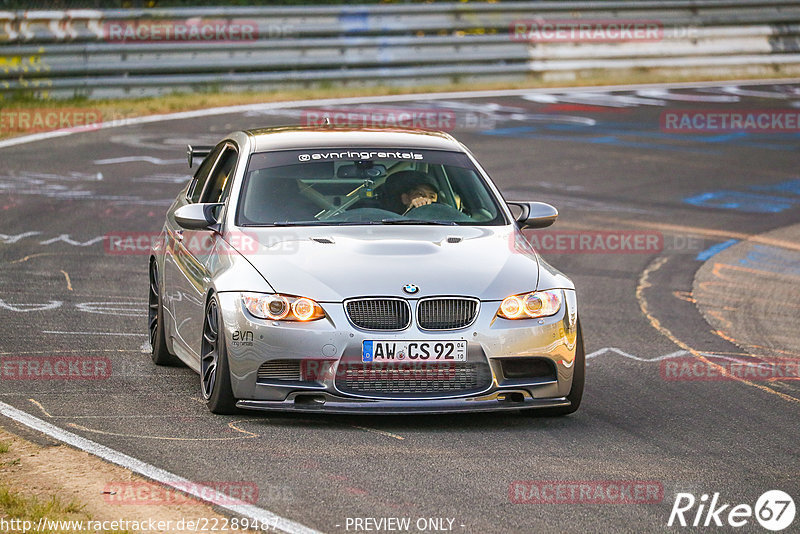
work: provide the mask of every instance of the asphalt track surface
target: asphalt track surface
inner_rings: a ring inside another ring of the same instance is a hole
[[[538,418],[512,414],[432,416],[210,415],[201,401],[198,376],[185,367],[156,368],[146,352],[147,254],[110,254],[101,236],[122,232],[158,232],[166,207],[188,177],[184,156],[186,142],[212,143],[231,130],[299,121],[301,109],[237,113],[128,125],[0,148],[0,289],[0,355],[108,357],[113,369],[107,380],[0,380],[0,400],[57,426],[194,481],[245,481],[259,485],[258,506],[323,532],[345,532],[350,517],[452,518],[454,532],[633,532],[665,530],[676,492],[719,493],[722,502],[753,504],[765,490],[780,489],[800,499],[800,385],[799,381],[673,380],[665,378],[663,362],[677,356],[732,355],[746,359],[798,356],[772,343],[769,348],[737,344],[731,333],[709,325],[692,301],[693,278],[705,261],[697,255],[716,244],[800,223],[800,175],[799,133],[669,134],[660,129],[661,113],[671,109],[790,109],[800,103],[800,84],[760,84],[732,84],[637,94],[636,90],[592,93],[579,90],[470,98],[421,99],[364,106],[450,109],[459,120],[454,135],[472,149],[508,198],[551,201],[562,213],[553,230],[662,232],[664,249],[633,253],[545,253],[545,258],[575,280],[589,361],[583,405],[577,413],[565,418]],[[515,504],[508,494],[511,483],[518,481],[655,481],[664,489],[662,502],[644,504]],[[797,263],[790,263],[769,283],[797,284]],[[777,299],[769,308],[784,319],[798,311]],[[744,532],[764,531],[752,518]]]

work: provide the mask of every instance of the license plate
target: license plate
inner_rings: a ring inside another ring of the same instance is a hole
[[[448,341],[395,341],[371,340],[362,342],[362,363],[407,361],[418,362],[442,362],[467,361],[467,344],[466,340]]]

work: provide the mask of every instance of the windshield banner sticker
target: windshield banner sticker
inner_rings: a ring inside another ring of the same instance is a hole
[[[362,160],[375,158],[384,159],[423,160],[423,154],[414,152],[392,151],[344,151],[342,152],[328,152],[304,153],[298,155],[298,161],[323,160],[352,159],[358,159]]]

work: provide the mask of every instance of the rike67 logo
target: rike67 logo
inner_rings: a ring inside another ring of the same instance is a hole
[[[780,490],[770,490],[760,496],[753,507],[748,504],[733,505],[722,501],[719,493],[715,493],[709,498],[709,494],[703,494],[698,500],[692,493],[678,493],[666,526],[695,527],[742,527],[750,523],[753,516],[763,528],[772,531],[782,531],[793,523],[796,512],[795,503],[790,495]]]

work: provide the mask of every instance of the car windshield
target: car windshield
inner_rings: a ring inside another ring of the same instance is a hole
[[[282,226],[374,224],[501,225],[507,223],[495,197],[466,154],[457,152],[404,149],[315,149],[254,153],[249,160],[238,210],[237,224],[241,226]]]

